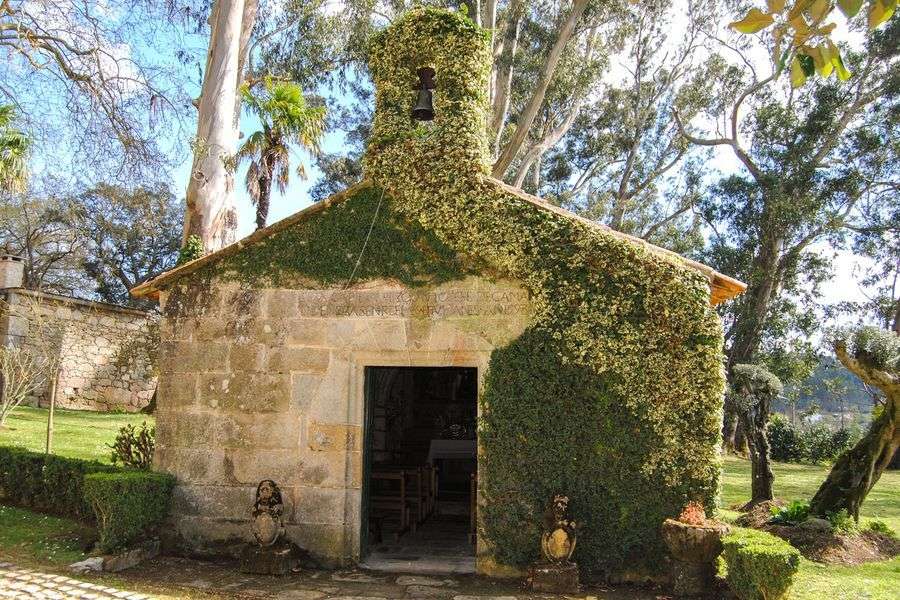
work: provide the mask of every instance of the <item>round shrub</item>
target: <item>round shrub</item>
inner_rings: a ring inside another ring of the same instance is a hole
[[[749,529],[736,528],[723,538],[723,556],[727,566],[727,581],[730,588],[740,600],[779,600],[787,597],[799,567],[801,554],[784,540],[765,532]]]
[[[767,431],[770,445],[771,458],[776,461],[785,462],[799,462],[805,459],[806,451],[803,436],[783,415],[773,414],[770,420]]]
[[[135,541],[142,535],[159,525],[167,515],[175,482],[174,478],[167,474],[143,471],[124,471],[118,472],[89,474],[84,477],[84,493],[95,513],[100,536],[99,546],[102,551],[109,552],[122,548]]]

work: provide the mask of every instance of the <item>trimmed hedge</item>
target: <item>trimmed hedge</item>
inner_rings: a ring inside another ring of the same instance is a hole
[[[118,468],[93,461],[69,458],[29,451],[18,447],[0,447],[0,490],[5,499],[17,505],[56,515],[70,517],[83,521],[93,521],[94,516],[90,506],[85,500],[83,490],[84,475],[95,473],[114,472]]]
[[[736,528],[722,540],[723,546],[723,556],[727,566],[727,579],[729,586],[736,596],[742,600],[778,600],[787,597],[800,564],[800,552],[785,541],[771,534],[757,530]]]
[[[86,475],[84,479],[84,492],[96,515],[100,537],[99,546],[101,551],[107,552],[119,549],[134,541],[143,534],[159,525],[168,513],[175,478],[167,474],[142,471],[123,471],[119,472],[97,473]]]

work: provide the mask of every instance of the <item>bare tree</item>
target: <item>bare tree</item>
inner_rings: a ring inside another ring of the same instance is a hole
[[[13,104],[26,120],[25,125],[35,138],[36,153],[89,172],[109,174],[142,172],[154,176],[160,165],[170,164],[180,136],[167,136],[176,146],[161,149],[158,127],[174,125],[180,127],[189,105],[182,87],[187,78],[183,70],[188,51],[179,43],[181,10],[177,1],[158,3],[147,0],[0,0],[0,46],[7,56],[0,70],[0,103]]]
[[[46,372],[44,361],[29,351],[13,346],[0,346],[0,427],[4,426],[8,416],[38,389],[43,385]]]

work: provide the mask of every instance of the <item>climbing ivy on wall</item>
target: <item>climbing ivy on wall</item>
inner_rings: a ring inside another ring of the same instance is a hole
[[[658,531],[663,518],[676,516],[688,500],[699,500],[712,510],[719,478],[718,444],[724,383],[721,324],[709,304],[709,283],[702,275],[666,257],[517,196],[488,176],[486,125],[490,56],[487,33],[462,14],[420,7],[409,12],[375,37],[369,59],[376,90],[376,115],[365,159],[366,175],[375,184],[194,274],[194,282],[236,278],[246,286],[286,287],[313,283],[336,286],[376,278],[393,278],[411,286],[444,282],[475,273],[514,278],[531,292],[533,323],[516,341],[494,351],[484,380],[480,437],[483,453],[480,473],[482,533],[499,562],[522,566],[537,558],[541,517],[553,493],[569,495],[573,517],[582,525],[575,559],[588,570],[609,572],[632,566],[637,558],[658,569],[663,548]],[[434,121],[424,125],[410,119],[418,67],[435,68]],[[169,304],[187,307],[192,296],[173,292]]]
[[[676,515],[688,500],[699,500],[712,509],[718,484],[718,447],[723,385],[721,324],[709,305],[708,281],[697,272],[591,226],[521,199],[488,177],[486,130],[487,88],[490,60],[487,33],[459,13],[428,8],[412,10],[375,38],[369,59],[376,90],[376,115],[365,159],[366,172],[395,199],[394,209],[427,228],[446,246],[479,257],[502,273],[523,283],[531,293],[535,315],[527,333],[492,355],[482,400],[482,531],[498,560],[521,566],[537,557],[539,525],[544,508],[555,492],[571,496],[573,517],[584,524],[575,558],[591,570],[617,570],[636,557],[657,561],[662,550],[658,530],[663,518]],[[434,122],[424,127],[410,119],[416,68],[435,68]]]
[[[249,251],[239,252],[227,257],[214,266],[223,280],[236,280],[248,286],[288,287],[304,280],[330,285],[348,285],[355,282],[382,278],[393,279],[412,287],[454,280],[481,269],[471,257],[465,263],[458,253],[437,238],[434,233],[395,210],[391,198],[375,186],[365,186],[347,198],[267,238]]]

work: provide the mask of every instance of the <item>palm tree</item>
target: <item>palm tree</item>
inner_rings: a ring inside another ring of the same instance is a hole
[[[7,192],[16,192],[24,189],[27,178],[27,163],[26,159],[31,143],[26,134],[14,127],[15,111],[11,105],[0,105],[0,189]]]
[[[273,180],[282,195],[290,181],[290,146],[294,144],[313,153],[318,152],[319,141],[324,131],[326,111],[325,107],[313,107],[308,105],[299,86],[290,82],[277,82],[266,79],[261,92],[255,95],[248,86],[244,86],[241,91],[247,109],[259,117],[262,129],[251,134],[239,149],[236,157],[238,164],[246,160],[250,161],[245,182],[246,188],[256,209],[257,230],[265,226],[270,204],[270,193]],[[297,175],[305,180],[306,174],[302,161],[296,168]]]

